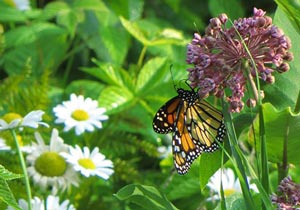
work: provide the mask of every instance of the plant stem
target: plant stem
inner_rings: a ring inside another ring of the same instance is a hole
[[[138,66],[138,70],[140,70],[141,67],[145,56],[145,54],[147,50],[147,46],[144,46],[139,57],[137,65]]]
[[[295,113],[298,113],[300,110],[300,91],[299,91],[296,104],[294,110]]]
[[[12,129],[11,132],[16,145],[17,151],[21,165],[24,176],[26,190],[27,194],[28,210],[32,210],[31,203],[31,191],[29,179],[26,167],[26,165],[23,154],[21,150],[21,148],[17,139],[17,137],[15,132],[16,131]]]

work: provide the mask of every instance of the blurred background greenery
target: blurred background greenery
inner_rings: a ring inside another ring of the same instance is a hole
[[[92,147],[98,146],[103,153],[114,162],[115,173],[108,182],[93,177],[82,182],[79,189],[73,190],[61,196],[70,199],[78,209],[140,209],[134,204],[117,199],[113,194],[118,192],[125,185],[133,183],[154,186],[161,192],[179,209],[212,209],[217,203],[205,201],[211,195],[208,189],[201,190],[199,180],[199,162],[195,163],[188,175],[183,177],[174,173],[172,156],[161,157],[157,149],[160,145],[166,147],[171,144],[171,137],[167,135],[158,135],[152,129],[152,119],[159,107],[176,94],[173,84],[184,86],[182,80],[187,79],[186,46],[191,40],[195,32],[203,34],[209,19],[225,12],[232,20],[252,15],[253,7],[264,9],[271,17],[276,9],[276,2],[269,0],[242,1],[236,0],[211,0],[207,1],[185,0],[123,0],[105,1],[97,0],[31,1],[31,9],[24,11],[17,10],[6,0],[0,2],[0,80],[0,115],[13,111],[24,114],[34,109],[41,109],[47,112],[46,121],[54,127],[63,128],[53,124],[52,108],[63,100],[68,99],[71,92],[98,100],[100,106],[105,107],[110,118],[101,130],[78,137],[72,132],[60,134],[66,142],[73,145],[77,144]],[[19,172],[14,159],[0,153],[1,163],[14,172]],[[18,183],[11,186],[16,198],[22,196],[22,186]],[[240,134],[244,126],[249,125],[253,116],[239,117],[245,121],[238,129]],[[210,166],[205,166],[209,172],[205,175],[208,179],[218,167],[209,170]],[[173,80],[169,71],[173,71]]]

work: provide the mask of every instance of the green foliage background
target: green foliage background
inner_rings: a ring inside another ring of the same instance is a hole
[[[266,10],[269,16],[273,16],[276,9],[276,3],[272,1],[252,1],[224,0],[194,1],[174,0],[153,1],[141,0],[116,0],[112,1],[90,0],[67,0],[63,1],[31,1],[33,10],[21,12],[0,1],[0,22],[1,26],[0,49],[1,54],[0,59],[0,115],[10,112],[25,114],[34,109],[41,109],[46,111],[45,121],[61,130],[62,126],[53,124],[54,119],[52,108],[63,100],[68,100],[71,93],[79,94],[98,100],[100,106],[106,108],[109,119],[102,130],[77,136],[72,132],[60,134],[68,144],[86,146],[92,148],[98,146],[101,152],[114,162],[115,173],[107,182],[93,177],[82,182],[79,189],[67,193],[61,196],[70,199],[77,209],[140,209],[142,205],[140,198],[156,201],[145,204],[144,209],[152,209],[153,205],[159,209],[212,209],[216,204],[205,200],[211,195],[205,187],[208,179],[220,166],[220,152],[201,157],[192,167],[190,173],[183,177],[174,173],[172,157],[160,158],[156,147],[170,145],[170,136],[156,134],[152,129],[152,119],[159,107],[176,94],[173,84],[184,86],[182,80],[186,79],[188,66],[185,62],[186,45],[191,41],[194,32],[203,33],[210,18],[225,12],[232,19],[251,15],[254,6]],[[283,109],[295,106],[299,89],[299,71],[294,70],[283,76],[277,75],[278,84],[266,87],[267,96],[265,100],[271,102],[276,108]],[[296,6],[286,1],[277,1],[278,5],[285,9],[277,10],[275,17],[280,25],[294,31],[284,31],[291,37],[294,46],[294,40],[299,40],[299,30],[297,23],[293,26],[287,26],[287,12],[294,17],[293,10]],[[248,146],[246,134],[255,115],[247,109],[243,114],[235,116],[236,128],[241,140]],[[4,153],[0,153],[1,164],[13,172],[20,173],[17,161],[13,160]],[[21,189],[12,187],[13,192],[17,198],[25,196]],[[299,59],[299,41],[295,42],[294,57]],[[299,69],[299,60],[293,64],[292,69]],[[23,133],[25,139],[30,140],[28,136],[33,132]],[[286,79],[294,78],[290,83],[292,87],[287,85]],[[44,135],[49,136],[50,131],[43,128]],[[19,187],[20,181],[16,180],[14,185]],[[281,115],[288,114],[289,110],[285,110]],[[171,78],[170,65],[174,77]],[[298,158],[294,163],[300,163]],[[159,200],[161,206],[156,206]],[[296,125],[295,132],[299,129]]]

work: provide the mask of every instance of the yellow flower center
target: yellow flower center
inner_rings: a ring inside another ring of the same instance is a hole
[[[67,168],[67,164],[64,158],[57,153],[55,152],[45,152],[42,154],[36,159],[35,164],[35,168],[41,175],[51,177],[62,176],[65,172]]]
[[[24,145],[22,138],[22,136],[20,135],[16,135],[16,136],[19,146],[23,147]]]
[[[16,7],[16,5],[14,1],[12,0],[4,0],[5,3],[13,7]]]
[[[88,169],[92,169],[93,171],[96,167],[94,163],[91,159],[87,158],[82,158],[78,160],[79,165],[80,165],[85,168]]]
[[[84,121],[88,119],[89,119],[89,115],[86,111],[81,109],[78,109],[74,111],[73,110],[72,117],[73,118],[78,121]]]
[[[226,197],[234,193],[235,192],[237,191],[234,189],[225,189],[224,192],[225,197]]]
[[[7,123],[9,123],[13,121],[14,120],[18,119],[22,119],[22,116],[18,115],[20,114],[14,113],[8,113],[4,115],[2,119]]]

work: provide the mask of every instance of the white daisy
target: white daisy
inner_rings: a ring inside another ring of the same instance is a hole
[[[4,0],[5,2],[14,7],[18,9],[19,10],[23,11],[28,10],[31,8],[30,5],[30,1],[28,0]]]
[[[160,146],[157,148],[158,154],[159,152],[159,157],[163,159],[166,158],[172,154],[172,146],[170,145],[166,146]]]
[[[73,128],[75,128],[76,135],[80,135],[85,131],[94,131],[94,127],[102,128],[102,124],[101,121],[108,119],[108,116],[103,114],[106,110],[103,108],[98,108],[98,101],[88,98],[84,99],[83,95],[76,96],[75,94],[71,94],[70,101],[65,101],[61,104],[60,104],[53,108],[56,118],[55,123],[64,123],[65,126],[64,131],[68,131]]]
[[[28,172],[29,176],[33,178],[34,183],[39,185],[42,189],[46,189],[49,185],[51,187],[54,194],[60,189],[64,190],[72,185],[78,186],[78,178],[72,166],[68,164],[65,160],[60,154],[62,152],[68,152],[69,145],[64,144],[62,139],[58,135],[58,131],[55,129],[53,129],[50,141],[50,145],[45,145],[44,141],[39,133],[35,132],[35,136],[37,143],[33,143],[32,147],[32,151],[27,157],[27,162],[29,163]]]
[[[18,135],[16,135],[17,141],[18,139],[19,145],[20,147],[22,152],[29,153],[32,151],[32,147],[29,145],[24,145],[22,140],[22,136]],[[0,150],[8,151],[12,151],[12,149],[10,145],[8,145],[6,140],[0,137]]]
[[[223,189],[225,197],[230,195],[236,192],[241,192],[241,189],[240,184],[234,173],[232,169],[228,168],[224,169],[219,169],[210,179],[209,183],[207,184],[210,188],[210,189],[219,194],[219,197],[215,197],[219,199],[221,197],[220,194],[220,185],[222,180]],[[257,189],[255,184],[251,184],[249,188],[257,192]]]
[[[42,116],[44,113],[43,111],[39,110],[34,110],[36,111],[32,111],[29,113],[23,118],[18,114],[14,113],[8,113],[4,115],[2,119],[0,119],[0,131],[12,129],[19,127],[21,128],[23,127],[27,127],[36,128],[40,125],[42,125],[48,127],[48,124],[45,123],[40,120],[42,120]]]
[[[219,169],[210,179],[209,183],[207,184],[210,188],[212,190],[220,195],[220,185],[222,181],[222,183],[225,196],[227,196],[235,192],[241,192],[241,190],[238,179],[237,180],[232,169],[228,168],[226,169]]]
[[[8,151],[11,150],[11,147],[6,144],[6,140],[0,137],[0,150]]]
[[[32,210],[42,210],[46,209],[44,207],[44,201],[37,197],[33,197],[35,198],[31,199],[31,204]],[[19,199],[18,203],[19,207],[23,210],[29,210],[27,201],[23,199]],[[16,209],[10,206],[8,206],[7,210],[14,210]]]
[[[51,195],[49,195],[46,200],[46,204],[44,201],[37,197],[34,197],[31,201],[32,206],[32,210],[75,210],[74,206],[71,204],[69,204],[69,200],[66,200],[60,204],[59,203],[59,197]],[[19,199],[18,203],[20,208],[23,210],[28,210],[28,205],[27,201],[23,199]],[[9,210],[14,210],[14,208],[10,206],[6,209]]]
[[[83,175],[87,177],[95,175],[101,177],[106,180],[114,172],[113,168],[113,164],[111,160],[106,160],[104,155],[99,152],[99,148],[97,147],[93,149],[91,153],[88,147],[84,147],[82,152],[80,147],[77,145],[75,145],[75,148],[70,147],[70,154],[66,153],[62,153],[62,154],[66,159],[67,161],[73,165],[75,170],[80,172]]]

